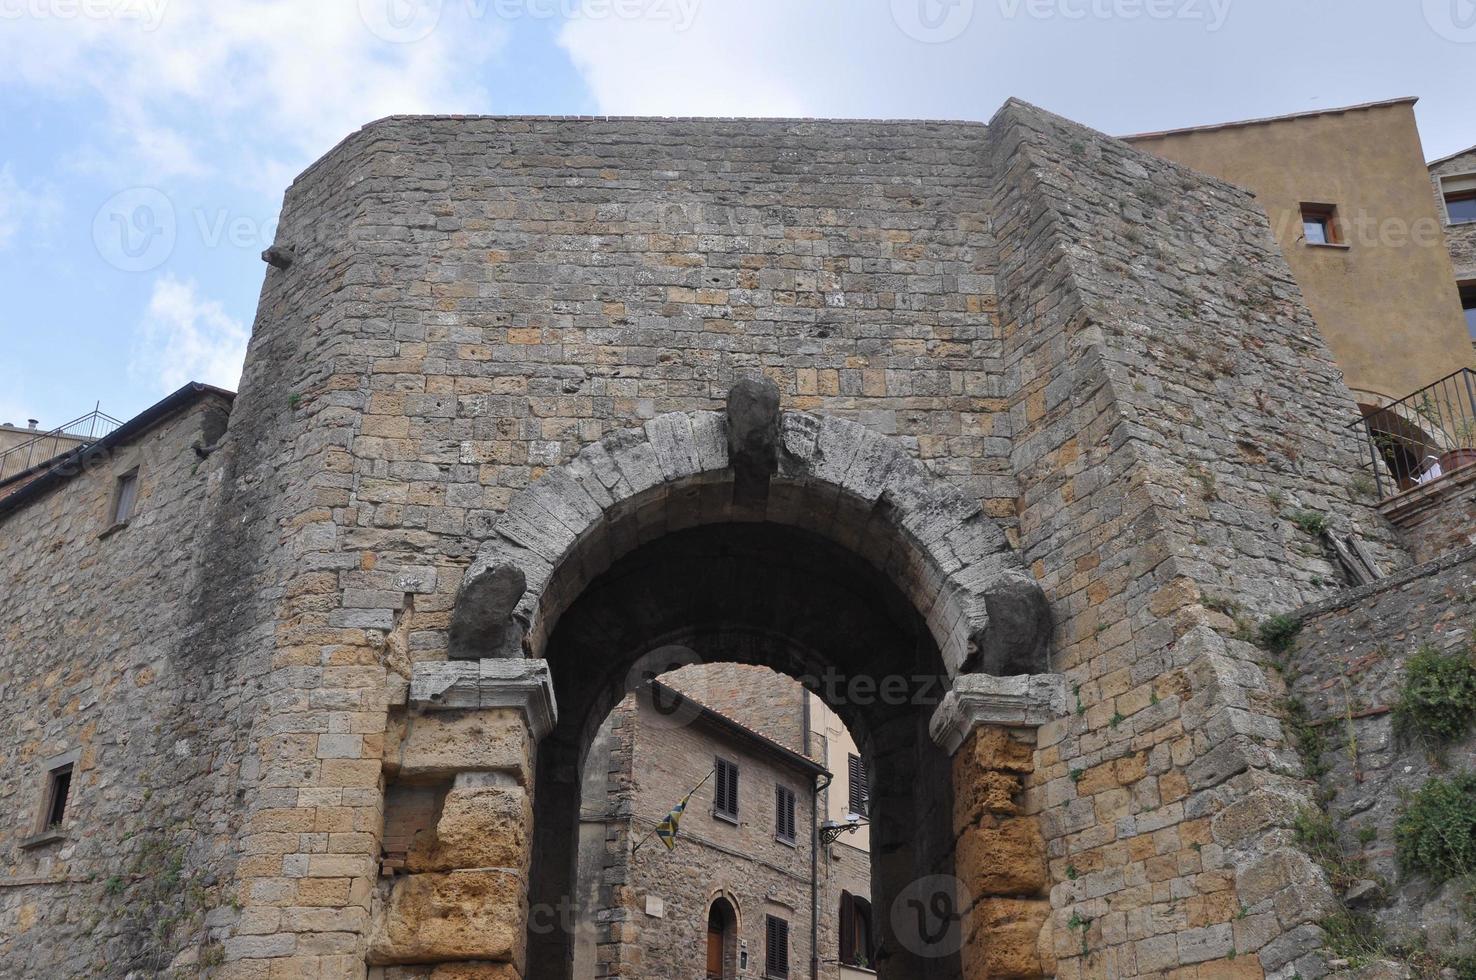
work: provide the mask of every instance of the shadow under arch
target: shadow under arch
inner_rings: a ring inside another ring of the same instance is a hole
[[[536,812],[530,902],[549,908],[575,892],[580,774],[596,730],[618,701],[652,674],[698,662],[756,663],[796,678],[832,707],[855,736],[872,777],[872,890],[880,915],[879,975],[887,980],[953,980],[960,975],[956,950],[925,948],[917,936],[894,931],[887,914],[893,900],[916,880],[952,873],[952,786],[950,758],[928,735],[928,723],[948,686],[948,671],[924,621],[889,580],[863,560],[816,534],[785,526],[727,523],[672,532],[634,550],[597,578],[563,614],[545,652],[560,709],[558,725],[539,744],[534,793]],[[571,953],[566,932],[541,929],[529,935],[529,980],[567,980]],[[651,653],[678,649],[696,655],[651,659]],[[808,929],[808,912],[796,928]]]

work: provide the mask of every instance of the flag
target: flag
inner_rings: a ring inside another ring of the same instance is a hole
[[[654,831],[656,835],[669,850],[673,850],[676,842],[680,819],[684,812],[686,806],[695,790],[692,791],[673,809],[665,820],[658,824]]]

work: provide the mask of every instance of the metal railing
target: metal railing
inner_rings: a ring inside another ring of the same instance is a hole
[[[1351,427],[1359,431],[1365,444],[1366,468],[1370,469],[1380,500],[1435,481],[1462,467],[1476,464],[1476,370],[1462,369],[1387,406],[1365,412]]]
[[[106,436],[124,423],[94,408],[95,410],[54,429],[39,433],[34,437],[0,453],[0,483],[78,447],[88,445]]]

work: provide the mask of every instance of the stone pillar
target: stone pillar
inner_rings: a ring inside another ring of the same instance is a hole
[[[409,712],[397,770],[400,781],[451,781],[433,830],[418,834],[405,860],[405,874],[394,879],[376,912],[368,958],[372,965],[435,964],[428,977],[520,979],[525,972],[528,880],[533,823],[532,781],[537,743],[554,727],[556,710],[547,662],[541,660],[497,659],[416,663],[409,693]]]
[[[1050,938],[1041,934],[1050,914],[1046,848],[1037,813],[1023,803],[1025,781],[1035,768],[1036,728],[1068,713],[1065,679],[1059,675],[1001,676],[959,675],[931,721],[931,737],[953,756],[955,872],[962,886],[960,899],[965,903],[961,963],[964,980],[1026,980],[1054,975],[1055,965]]]

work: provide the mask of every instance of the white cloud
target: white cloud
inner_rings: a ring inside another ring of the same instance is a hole
[[[27,15],[0,20],[0,84],[24,86],[36,95],[100,106],[104,114],[103,148],[78,149],[75,158],[150,179],[221,174],[253,184],[257,167],[298,169],[368,120],[397,112],[467,112],[486,101],[474,70],[505,43],[506,29],[489,17],[467,22],[463,5],[451,2],[439,27],[414,43],[388,43],[367,26],[360,8],[405,0],[168,0],[112,0],[99,6],[139,16],[106,17]],[[260,160],[260,147],[272,145],[281,160]],[[47,4],[31,4],[25,10],[48,10]]]
[[[220,302],[199,298],[194,282],[182,282],[171,275],[155,282],[145,320],[137,331],[131,373],[161,393],[172,391],[191,381],[199,381],[234,390],[239,382],[249,334],[245,325],[227,314]]]
[[[54,187],[43,181],[35,181],[23,186],[16,177],[13,167],[8,163],[0,167],[0,251],[12,245],[20,234],[27,229],[37,239],[46,240],[54,227],[61,209],[61,204]]]

